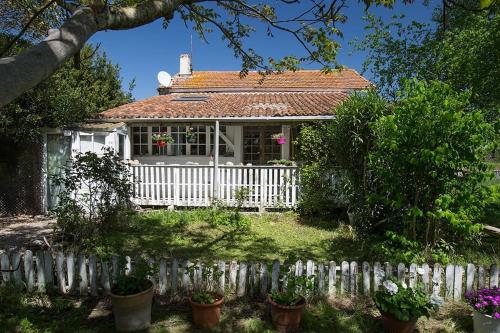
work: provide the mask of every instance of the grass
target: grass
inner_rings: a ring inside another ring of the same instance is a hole
[[[80,299],[68,297],[33,295],[29,296],[12,289],[1,287],[0,292],[0,326],[3,332],[46,333],[97,333],[114,332],[114,325],[109,300],[94,298]],[[337,298],[332,300],[320,299],[308,305],[304,311],[301,326],[301,332],[308,333],[318,332],[345,333],[377,333],[382,331],[379,320],[379,313],[369,299],[362,298],[354,299]],[[267,304],[259,300],[252,299],[234,300],[228,299],[223,307],[220,326],[210,332],[274,333]],[[157,297],[154,303],[152,313],[152,326],[147,332],[161,333],[206,332],[193,328],[191,321],[191,310],[186,302],[170,302],[168,297]],[[451,303],[446,305],[428,319],[421,317],[417,324],[418,332],[437,333],[470,332],[472,327],[471,310],[465,303]]]
[[[215,260],[244,260],[249,261],[283,259],[291,255],[306,260],[364,261],[393,261],[392,257],[386,259],[372,250],[383,239],[379,236],[361,237],[352,228],[338,220],[321,218],[306,219],[293,212],[256,214],[246,214],[241,218],[242,226],[234,227],[227,225],[228,217],[208,209],[178,211],[154,210],[132,215],[131,220],[120,227],[105,234],[98,244],[92,243],[89,250],[102,256],[108,254],[130,255],[143,254],[154,257]],[[458,244],[449,256],[454,263],[463,264],[470,262],[477,264],[490,264],[499,261],[500,242],[498,238],[486,237],[481,244]],[[498,216],[498,209],[493,206],[489,216],[494,219]]]

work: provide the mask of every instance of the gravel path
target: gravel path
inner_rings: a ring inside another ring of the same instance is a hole
[[[12,217],[0,217],[0,250],[19,250],[44,248],[45,246],[43,239],[44,235],[48,239],[50,239],[55,221],[55,219],[44,216],[19,215]]]

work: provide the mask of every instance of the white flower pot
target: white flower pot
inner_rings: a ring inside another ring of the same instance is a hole
[[[474,333],[500,333],[500,319],[496,319],[491,316],[487,315],[474,311],[473,318]]]

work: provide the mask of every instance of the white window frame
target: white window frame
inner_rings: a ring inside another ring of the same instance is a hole
[[[91,146],[92,152],[96,153],[99,157],[103,155],[103,151],[102,150],[98,151],[96,151],[95,142],[95,136],[102,136],[104,139],[103,147],[106,147],[106,134],[97,133],[91,132],[80,132],[79,135],[79,151],[82,152],[82,137],[91,137]]]

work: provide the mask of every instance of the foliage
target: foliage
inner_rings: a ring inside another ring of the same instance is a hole
[[[377,121],[374,128],[376,136],[374,149],[370,154],[370,166],[380,186],[379,193],[372,195],[372,199],[381,202],[392,209],[394,215],[402,219],[411,238],[416,241],[418,234],[423,235],[424,244],[435,244],[443,235],[443,231],[453,232],[463,236],[471,235],[482,229],[476,222],[488,200],[489,192],[484,182],[492,177],[488,170],[486,159],[493,146],[495,136],[491,125],[485,122],[481,113],[470,111],[469,95],[465,93],[456,93],[448,85],[438,82],[429,83],[412,81],[407,83],[401,93],[400,99],[395,105],[393,114],[382,117]]]
[[[435,311],[442,302],[442,299],[434,297],[430,299],[420,286],[414,289],[410,288],[403,282],[398,281],[394,278],[383,281],[383,288],[376,291],[373,298],[374,302],[380,311],[391,314],[401,321],[408,321],[413,319],[417,319],[422,316],[430,317],[430,311]]]
[[[300,304],[313,295],[314,285],[314,275],[308,276],[303,275],[297,276],[292,269],[293,265],[296,261],[294,256],[289,256],[280,267],[280,281],[281,289],[271,291],[269,297],[278,304],[288,306],[292,306]]]
[[[474,310],[484,314],[492,316],[493,318],[500,319],[500,288],[496,287],[491,288],[487,288],[477,291],[471,291],[466,293],[465,296],[468,302],[474,309]]]
[[[125,296],[137,294],[147,290],[152,286],[152,282],[147,278],[155,273],[155,267],[149,264],[145,261],[139,258],[135,263],[131,272],[126,273],[125,266],[125,262],[126,261],[122,260],[122,268],[113,285],[111,290],[113,294],[121,296]]]
[[[218,282],[220,278],[224,273],[213,266],[215,265],[211,262],[204,266],[192,265],[186,268],[185,274],[190,278],[192,287],[193,285],[194,287],[191,298],[195,303],[204,304],[212,304],[219,300],[223,297],[224,291],[220,289]]]
[[[167,134],[168,133],[162,132],[164,133],[154,133],[152,136],[152,141],[155,142],[162,141],[166,143],[170,143],[170,144],[175,142],[172,136]]]
[[[54,183],[63,187],[58,196],[59,201],[57,206],[52,212],[57,218],[56,230],[62,241],[74,246],[84,245],[85,241],[92,245],[94,240],[108,230],[125,217],[130,207],[130,199],[132,187],[130,181],[130,175],[127,167],[111,148],[105,148],[101,156],[93,152],[77,153],[61,175],[54,176]]]
[[[294,161],[284,159],[281,159],[277,160],[270,160],[266,163],[269,165],[273,165],[288,166],[293,166],[295,165]]]
[[[236,202],[236,206],[232,207],[226,205],[222,202],[215,202],[211,211],[208,222],[213,226],[227,226],[239,228],[248,228],[250,221],[245,215],[241,214],[241,211],[244,203],[248,198],[251,193],[251,189],[246,187],[241,187],[236,189],[234,195]]]
[[[67,63],[49,78],[4,107],[0,107],[0,123],[5,123],[10,137],[18,141],[25,143],[39,140],[41,127],[61,127],[84,121],[89,118],[93,118],[100,112],[132,101],[131,92],[124,92],[121,87],[120,70],[118,66],[111,63],[105,54],[86,46],[82,50],[78,69],[71,63]],[[0,36],[0,49],[5,41],[5,36]],[[19,50],[24,49],[28,45],[23,45]]]
[[[471,91],[470,102],[476,107],[484,110],[488,120],[498,121],[499,99],[500,82],[498,78],[500,74],[500,38],[498,34],[500,27],[500,19],[498,15],[498,2],[486,10],[470,10],[459,3],[446,1],[446,12],[441,7],[435,10],[434,24],[425,24],[413,21],[405,25],[403,17],[395,17],[389,22],[385,19],[371,15],[367,15],[366,37],[356,43],[357,48],[368,52],[364,65],[364,71],[371,71],[378,88],[388,96],[396,97],[396,91],[400,89],[404,80],[415,77],[422,80],[440,80],[447,83],[457,91]]]
[[[284,134],[285,133],[276,133],[272,135],[271,134],[271,139],[276,140],[277,140],[281,138],[286,138]]]

